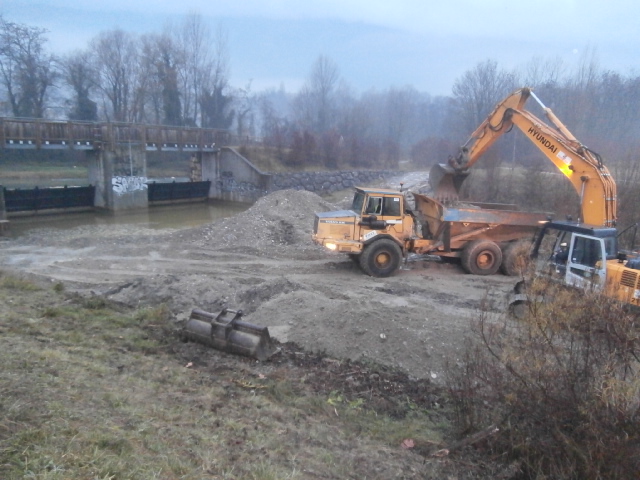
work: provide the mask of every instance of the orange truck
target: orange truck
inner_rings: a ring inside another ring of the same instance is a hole
[[[458,259],[466,272],[479,275],[492,275],[501,270],[508,274],[517,274],[517,241],[523,239],[531,240],[536,232],[547,219],[547,215],[542,213],[529,213],[517,211],[514,205],[494,204],[467,204],[454,207],[445,205],[434,198],[414,193],[412,209],[405,192],[389,189],[356,187],[350,210],[316,213],[312,238],[314,242],[331,250],[348,254],[357,262],[365,273],[375,277],[385,277],[394,273],[409,254],[425,254]]]

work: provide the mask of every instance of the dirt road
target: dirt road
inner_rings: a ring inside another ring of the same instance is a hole
[[[288,190],[274,193],[261,199],[245,212],[200,228],[160,231],[134,226],[89,226],[66,230],[40,229],[20,238],[0,240],[0,269],[30,273],[64,283],[66,287],[88,295],[95,294],[133,306],[167,303],[177,320],[185,320],[194,307],[217,313],[224,307],[244,310],[246,321],[269,327],[271,334],[281,342],[292,341],[311,351],[323,351],[334,357],[374,361],[403,369],[412,376],[440,380],[447,357],[454,360],[482,301],[495,312],[504,310],[506,295],[514,280],[504,276],[481,277],[464,274],[458,266],[427,259],[415,259],[390,278],[380,279],[368,277],[346,256],[331,253],[312,244],[310,237],[315,212],[341,208],[310,192]]]

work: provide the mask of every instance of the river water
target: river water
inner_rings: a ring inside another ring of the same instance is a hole
[[[229,217],[248,209],[252,205],[243,203],[210,200],[204,202],[151,206],[147,209],[114,213],[108,212],[87,212],[52,214],[40,213],[36,215],[9,217],[10,224],[8,236],[15,238],[20,236],[31,230],[41,228],[68,229],[85,225],[115,225],[136,224],[146,228],[156,229],[197,227],[211,223],[216,220]]]

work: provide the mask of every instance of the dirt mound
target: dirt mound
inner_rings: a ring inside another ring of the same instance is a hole
[[[308,191],[288,190],[280,190],[261,198],[249,209],[233,217],[224,219],[181,236],[190,238],[193,246],[250,250],[256,254],[273,253],[273,249],[291,253],[291,247],[296,247],[300,250],[316,250],[311,240],[314,215],[318,212],[336,210],[340,208],[328,202],[316,194]]]

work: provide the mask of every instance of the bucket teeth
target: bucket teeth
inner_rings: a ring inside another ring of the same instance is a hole
[[[235,310],[225,309],[218,315],[198,309],[193,309],[191,315],[184,328],[184,335],[186,339],[202,343],[222,351],[251,357],[261,361],[265,360],[277,352],[278,348],[274,346],[267,327],[262,327],[240,320],[243,314],[241,310]]]

